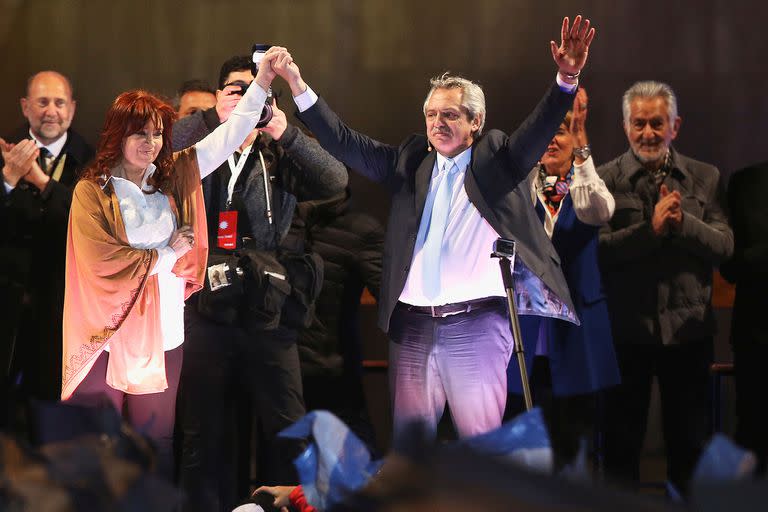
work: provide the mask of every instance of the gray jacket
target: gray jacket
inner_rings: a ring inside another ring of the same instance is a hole
[[[345,166],[321,148],[318,143],[293,125],[288,126],[279,141],[275,141],[262,132],[256,141],[235,187],[233,198],[233,208],[247,212],[247,219],[238,220],[238,233],[252,237],[254,247],[262,249],[275,249],[275,228],[277,228],[277,240],[282,240],[288,232],[297,200],[327,199],[343,193],[347,185],[348,175]],[[212,131],[220,124],[214,107],[179,120],[173,127],[173,147],[174,151],[193,145]],[[227,161],[220,168],[202,181],[208,219],[209,231],[214,237],[218,219],[218,212],[226,208],[226,185],[231,175]],[[265,218],[266,205],[263,174],[258,152],[263,154],[265,165],[269,174],[273,209],[279,207],[273,217],[277,222],[271,226]],[[247,233],[243,233],[244,224],[247,220]]]
[[[683,222],[680,233],[659,237],[654,234],[651,224],[654,207],[658,199],[658,191],[650,174],[646,172],[631,150],[599,168],[598,173],[615,198],[616,208],[612,220],[600,231],[600,263],[607,296],[615,343],[652,343],[675,344],[711,337],[715,329],[711,303],[713,267],[731,256],[733,249],[733,233],[727,222],[724,205],[724,188],[719,171],[714,166],[683,156],[672,149],[672,169],[663,182],[669,190],[678,190],[682,196]]]

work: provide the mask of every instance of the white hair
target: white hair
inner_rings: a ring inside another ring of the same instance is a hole
[[[631,105],[632,101],[637,98],[652,98],[659,97],[665,100],[670,124],[674,125],[675,121],[678,116],[677,98],[673,90],[668,84],[655,81],[639,81],[634,84],[624,93],[622,101],[623,120],[625,124],[629,124]]]
[[[423,108],[423,112],[426,116],[426,109],[432,95],[436,89],[453,89],[457,88],[462,90],[462,106],[467,112],[470,119],[479,118],[479,127],[477,131],[477,135],[481,134],[485,124],[486,112],[485,97],[482,88],[477,84],[463,77],[446,72],[441,75],[435,77],[430,80],[430,90],[424,102]]]

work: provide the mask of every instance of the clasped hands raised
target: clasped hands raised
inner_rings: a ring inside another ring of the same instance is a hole
[[[677,233],[682,229],[683,211],[681,204],[681,196],[678,190],[670,191],[663,183],[660,188],[660,198],[654,208],[654,212],[651,221],[654,233],[658,236],[662,236],[667,235],[670,231]]]
[[[562,79],[568,82],[574,82],[586,63],[590,46],[595,36],[595,30],[588,19],[583,19],[581,15],[576,15],[571,26],[569,17],[564,17],[561,28],[561,41],[559,45],[550,40],[551,53]],[[273,46],[266,52],[260,65],[256,80],[258,84],[266,90],[277,75],[283,78],[288,84],[294,97],[299,95],[307,90],[306,83],[302,80],[300,71],[287,49],[283,47]]]

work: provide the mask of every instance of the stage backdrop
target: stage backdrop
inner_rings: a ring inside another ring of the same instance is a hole
[[[75,127],[88,139],[95,142],[109,102],[120,92],[138,86],[172,96],[179,83],[193,77],[215,82],[220,64],[231,55],[248,52],[253,42],[280,44],[290,48],[307,81],[336,108],[350,125],[385,142],[396,143],[411,132],[424,130],[421,109],[429,77],[446,70],[463,73],[485,85],[489,127],[512,128],[523,118],[556,74],[547,42],[558,37],[561,17],[581,12],[591,18],[598,32],[582,82],[590,94],[588,129],[598,164],[624,151],[627,147],[621,128],[620,95],[633,81],[652,78],[669,82],[678,92],[683,123],[677,146],[683,152],[717,165],[726,173],[754,161],[768,158],[768,123],[763,119],[768,110],[765,20],[768,16],[767,4],[737,0],[643,1],[584,0],[576,3],[568,1],[480,0],[469,2],[438,0],[282,0],[270,2],[251,0],[184,0],[0,0],[0,77],[0,133],[8,133],[22,121],[18,101],[29,75],[40,69],[59,69],[73,79],[78,103]],[[388,203],[381,190],[356,178],[353,182],[357,198],[384,220]],[[283,106],[293,109],[285,95]]]

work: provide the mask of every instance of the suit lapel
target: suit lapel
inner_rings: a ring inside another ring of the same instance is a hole
[[[477,145],[473,149],[472,159],[469,167],[466,172],[464,183],[465,190],[469,200],[475,207],[486,221],[492,226],[495,231],[501,235],[504,233],[502,224],[499,221],[493,210],[489,206],[483,195],[474,173],[475,173]]]
[[[431,176],[435,164],[436,158],[435,152],[431,151],[422,161],[415,173],[415,211],[419,212],[423,212],[427,194],[428,193]]]

